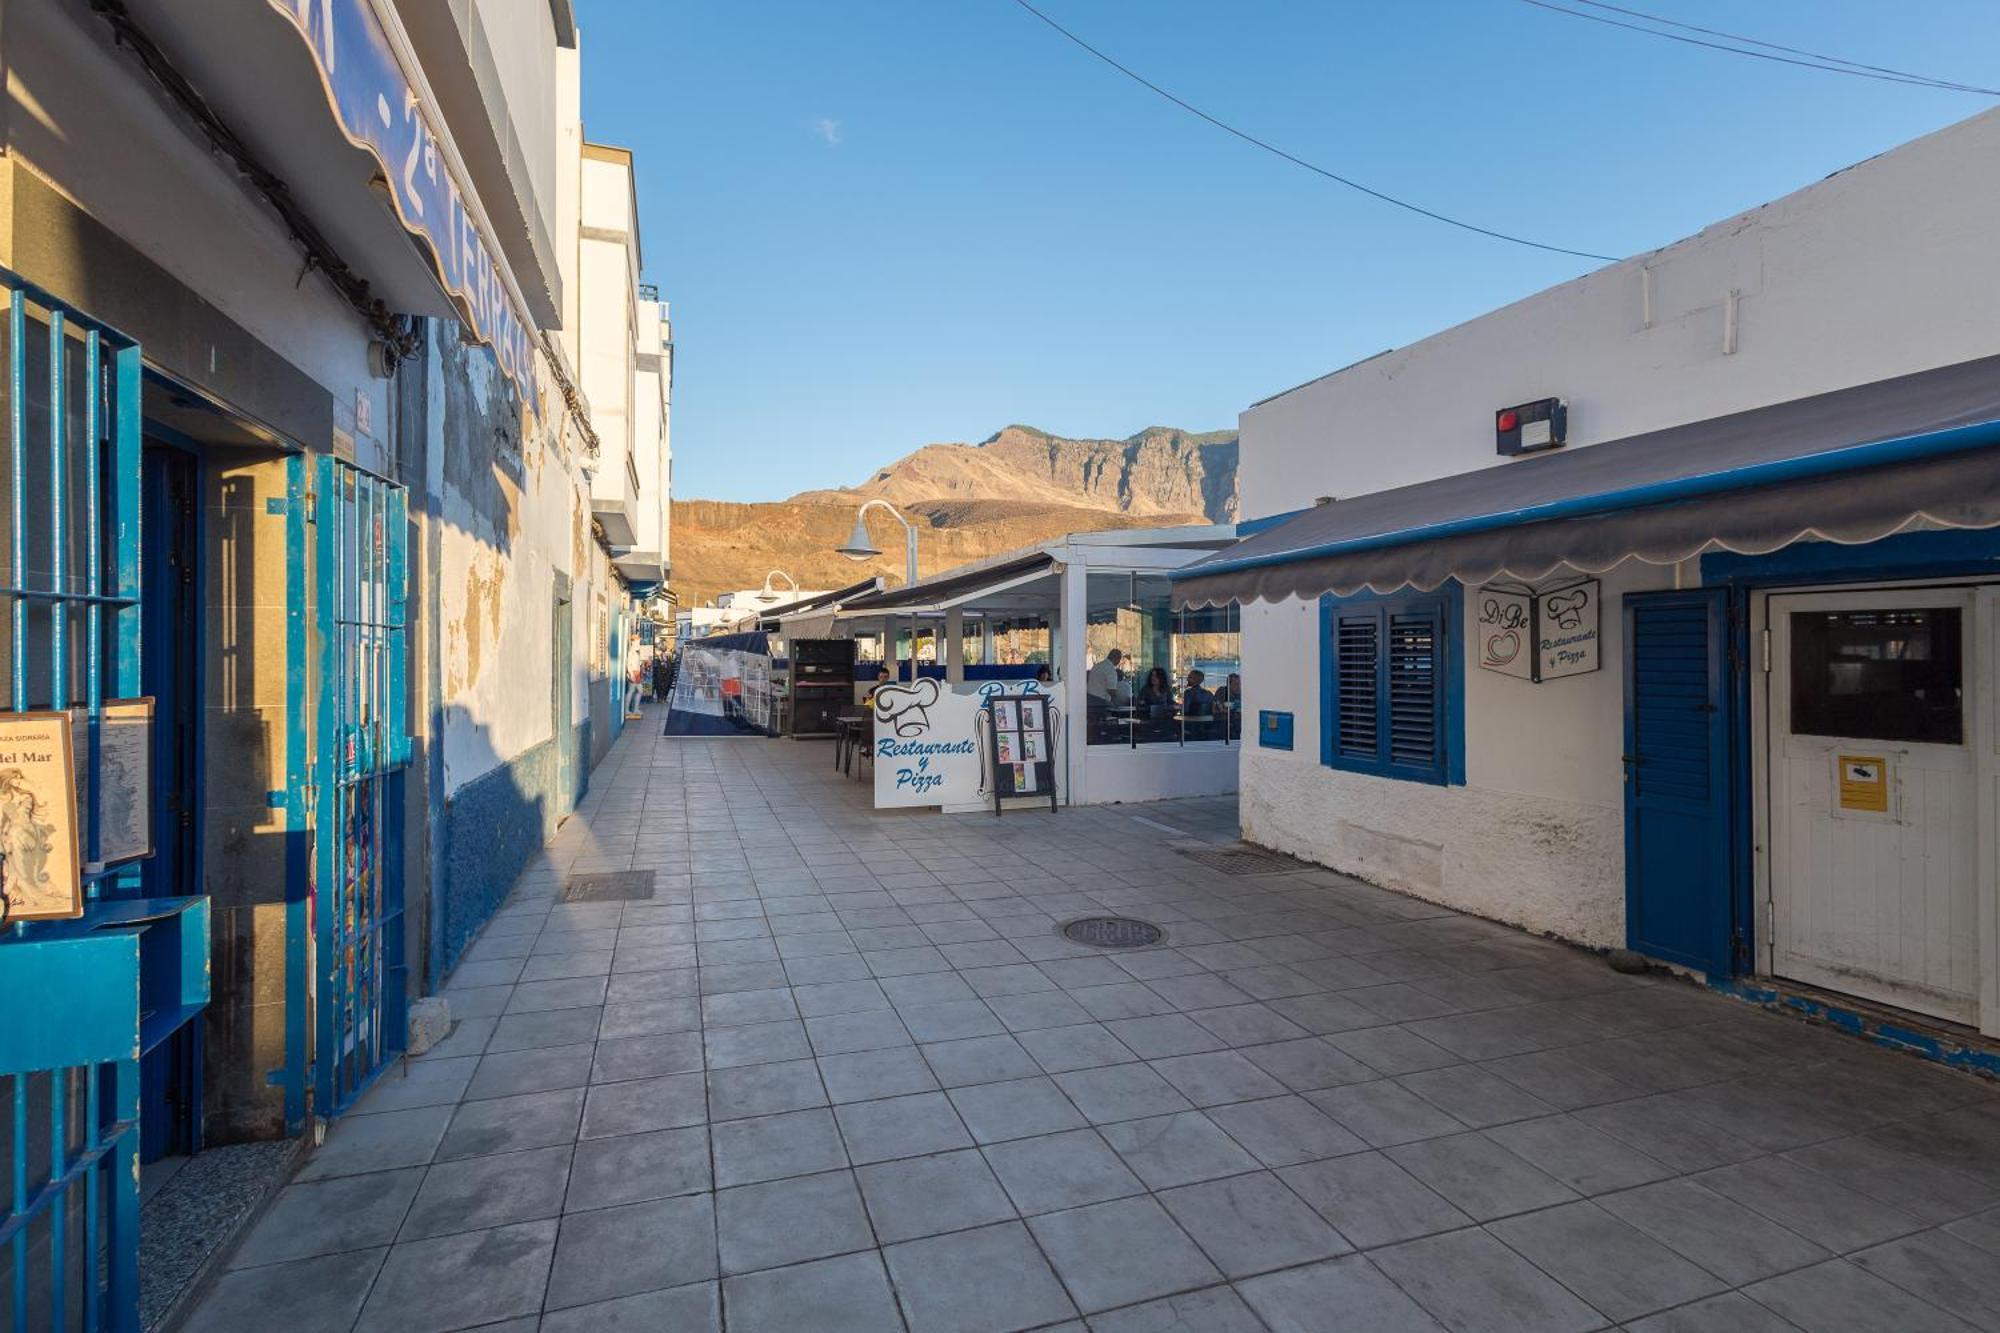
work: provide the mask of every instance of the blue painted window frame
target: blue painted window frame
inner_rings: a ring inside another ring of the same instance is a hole
[[[1434,785],[1465,785],[1464,753],[1463,588],[1455,580],[1427,593],[1322,595],[1319,630],[1322,765],[1337,770]],[[1434,713],[1437,741],[1432,763],[1419,765],[1389,759],[1388,623],[1395,616],[1428,616],[1435,646]],[[1338,753],[1340,720],[1335,628],[1339,620],[1372,613],[1381,629],[1376,639],[1376,753],[1372,758]]]

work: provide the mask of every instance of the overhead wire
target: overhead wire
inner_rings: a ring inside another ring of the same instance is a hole
[[[1049,16],[1027,0],[1014,0],[1015,4],[1095,58],[1169,102],[1230,135],[1304,169],[1350,189],[1427,219],[1489,238],[1545,252],[1605,262],[1617,262],[1621,257],[1591,252],[1540,241],[1476,224],[1400,198],[1318,165],[1224,121],[1194,105],[1107,54]]]
[[[1572,3],[1641,20],[1645,23],[1628,22],[1602,14],[1586,12],[1546,0],[1520,0],[1535,8],[1646,35],[1712,50],[1804,68],[1910,86],[2000,98],[2000,90],[1850,60],[1692,24],[1609,3],[1604,0],[1567,0]],[[1646,22],[1723,40],[1712,41],[1649,27]]]

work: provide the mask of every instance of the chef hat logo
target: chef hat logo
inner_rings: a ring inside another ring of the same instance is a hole
[[[907,685],[884,685],[875,691],[873,708],[876,720],[891,726],[897,737],[909,737],[921,734],[929,729],[928,709],[937,703],[940,693],[940,685],[936,679],[924,678]]]
[[[1562,631],[1574,630],[1580,627],[1583,613],[1588,604],[1589,596],[1586,591],[1579,589],[1573,592],[1553,595],[1547,598],[1543,606]]]

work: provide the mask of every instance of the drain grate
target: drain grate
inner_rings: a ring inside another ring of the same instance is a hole
[[[1207,867],[1228,875],[1241,876],[1290,873],[1302,868],[1300,864],[1277,854],[1241,847],[1186,846],[1173,849],[1180,855]]]
[[[569,903],[607,902],[651,899],[654,895],[655,872],[649,869],[572,875],[564,880],[560,900]]]
[[[1100,948],[1119,949],[1144,947],[1160,943],[1166,934],[1159,926],[1138,919],[1122,917],[1085,917],[1066,923],[1062,928],[1062,935],[1074,942]]]

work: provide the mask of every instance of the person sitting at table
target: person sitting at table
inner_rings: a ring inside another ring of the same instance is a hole
[[[1043,664],[1038,670],[1034,679],[1038,684],[1051,684],[1054,680],[1049,666]]]
[[[1240,734],[1242,707],[1242,687],[1239,673],[1233,672],[1228,675],[1224,685],[1214,692],[1214,706],[1216,711],[1227,716],[1229,734],[1233,736]]]
[[[1182,697],[1182,710],[1184,718],[1191,720],[1212,718],[1215,704],[1215,695],[1204,687],[1205,673],[1199,669],[1191,669],[1187,676],[1187,685]]]
[[[1148,672],[1135,703],[1142,716],[1155,720],[1171,718],[1173,709],[1173,696],[1171,684],[1164,668],[1156,666]]]
[[[872,707],[877,690],[891,681],[892,677],[889,667],[885,664],[878,668],[874,684],[868,691],[863,700],[863,705],[869,709],[872,717]]]

